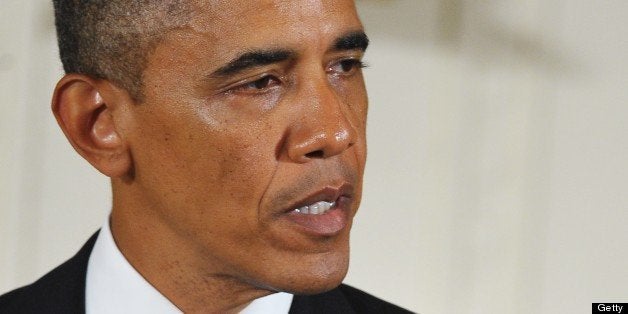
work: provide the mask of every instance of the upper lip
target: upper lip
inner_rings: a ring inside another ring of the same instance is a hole
[[[312,193],[308,196],[294,203],[287,208],[286,207],[286,212],[289,212],[293,210],[301,207],[310,205],[320,201],[333,202],[344,196],[349,198],[353,196],[353,186],[348,183],[344,183],[337,187],[329,186],[325,187]]]

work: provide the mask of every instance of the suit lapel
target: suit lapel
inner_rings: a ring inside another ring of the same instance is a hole
[[[91,237],[76,255],[58,268],[56,274],[55,280],[49,281],[56,283],[58,287],[43,287],[49,292],[43,295],[48,295],[52,304],[60,304],[60,310],[64,308],[74,313],[85,313],[85,294],[87,267],[90,255],[98,234],[98,232]]]
[[[337,288],[321,294],[308,296],[303,296],[295,295],[290,309],[288,314],[307,314],[346,313],[348,314],[355,313],[350,304],[342,292]]]

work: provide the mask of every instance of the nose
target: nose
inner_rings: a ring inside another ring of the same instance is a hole
[[[298,119],[291,127],[285,143],[288,156],[292,161],[299,163],[305,163],[315,159],[325,159],[340,154],[355,144],[358,138],[358,132],[352,124],[350,108],[342,100],[329,83],[325,82],[317,85],[300,95],[296,98],[306,100],[298,104],[300,115]]]

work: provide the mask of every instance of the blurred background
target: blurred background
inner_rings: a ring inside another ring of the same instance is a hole
[[[628,302],[628,59],[628,2],[623,0],[526,0],[358,0],[359,9],[372,43],[367,56],[366,79],[370,95],[369,150],[363,203],[353,229],[352,262],[346,282],[419,313],[588,313],[592,302]],[[31,282],[74,254],[86,239],[104,222],[111,204],[108,181],[72,151],[49,111],[51,93],[62,72],[57,52],[51,3],[47,0],[0,0],[0,254],[0,293]]]

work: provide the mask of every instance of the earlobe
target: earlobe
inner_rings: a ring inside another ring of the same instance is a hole
[[[114,115],[118,106],[123,105],[116,95],[106,88],[109,83],[105,81],[98,81],[86,76],[77,74],[69,74],[62,78],[56,86],[52,102],[52,110],[60,127],[76,151],[99,171],[110,177],[122,177],[132,173],[132,161],[130,152],[119,127],[115,122]]]

